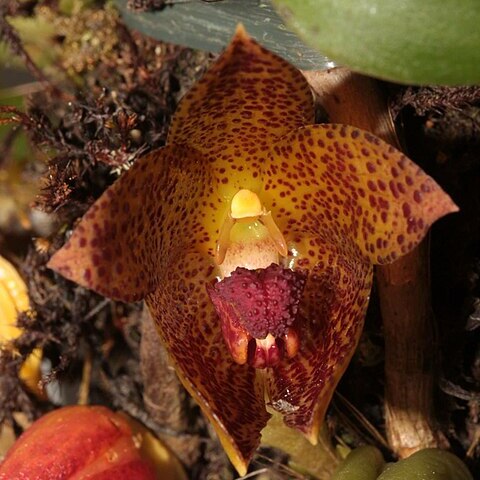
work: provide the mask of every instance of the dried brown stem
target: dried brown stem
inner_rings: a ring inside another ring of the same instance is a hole
[[[145,407],[158,425],[179,435],[160,435],[161,439],[174,451],[185,465],[191,467],[199,457],[199,438],[188,435],[181,435],[189,428],[188,415],[188,401],[186,393],[169,361],[165,348],[160,344],[154,323],[148,311],[144,309],[142,321],[141,360],[141,366],[144,385],[144,399]]]
[[[424,241],[419,247],[393,264],[376,268],[377,282],[384,327],[385,347],[385,404],[386,432],[389,444],[395,453],[402,458],[424,447],[444,446],[445,440],[435,427],[433,416],[433,397],[435,368],[437,356],[435,324],[430,305],[430,289],[428,260],[429,254],[428,241]],[[399,142],[382,92],[375,80],[353,73],[345,69],[335,69],[325,72],[304,72],[318,97],[318,101],[327,112],[330,122],[350,124],[370,131],[398,148]]]
[[[386,388],[385,409],[387,435],[391,445],[400,457],[405,457],[422,448],[445,446],[446,440],[434,428],[433,409],[434,376],[437,360],[437,340],[435,324],[430,305],[429,258],[428,239],[418,247],[395,264],[382,267],[377,270],[377,282],[380,295],[380,304],[384,320]]]

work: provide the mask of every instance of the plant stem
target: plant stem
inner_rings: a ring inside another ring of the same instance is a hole
[[[385,387],[385,412],[387,437],[395,452],[402,458],[406,457],[422,448],[439,446],[443,443],[440,434],[434,430],[433,410],[434,373],[437,361],[437,338],[435,324],[430,305],[429,258],[428,240],[425,240],[412,252],[393,264],[377,268],[377,283],[380,296],[380,305],[384,321],[386,386]]]

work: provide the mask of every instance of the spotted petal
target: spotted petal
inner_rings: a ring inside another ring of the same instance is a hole
[[[298,71],[251,40],[240,28],[224,55],[182,101],[172,123],[167,146],[138,160],[135,165],[107,190],[82,219],[67,244],[55,254],[49,265],[70,279],[110,297],[126,301],[145,298],[182,381],[212,421],[229,456],[240,473],[244,473],[268,417],[264,405],[263,391],[254,368],[234,364],[222,338],[220,325],[207,294],[206,284],[234,270],[239,257],[246,268],[256,268],[267,259],[278,258],[278,238],[271,240],[264,225],[234,233],[226,240],[232,243],[219,270],[214,263],[215,245],[235,194],[242,188],[253,191],[279,228],[277,234],[285,237],[291,252],[283,266],[310,270],[304,300],[299,307],[304,318],[302,344],[298,356],[267,373],[267,387],[273,406],[284,413],[287,423],[300,429],[313,441],[330,397],[353,352],[360,333],[371,283],[372,263],[388,262],[412,249],[435,219],[455,208],[438,186],[400,153],[364,132],[341,126],[302,127],[313,120],[313,101],[307,82]],[[254,241],[245,241],[244,234],[253,236]]]
[[[319,427],[336,385],[345,370],[358,342],[370,293],[373,263],[388,263],[412,250],[425,235],[430,225],[441,216],[458,209],[434,181],[400,152],[367,132],[343,125],[316,125],[302,128],[288,135],[275,145],[265,173],[264,199],[270,207],[289,245],[290,255],[284,262],[291,267],[309,270],[303,305],[304,326],[303,343],[299,355],[270,372],[268,389],[272,405],[283,414],[287,424],[303,431],[312,442],[316,442]]]
[[[267,156],[273,139],[278,138],[299,127],[314,122],[314,106],[311,90],[303,75],[293,66],[264,48],[247,35],[240,25],[232,41],[218,60],[199,82],[185,95],[178,108],[169,131],[168,142],[192,144],[200,151],[207,153],[220,192],[228,201],[241,187],[256,191],[261,188],[261,165]]]
[[[340,245],[352,238],[365,259],[372,264],[390,263],[413,249],[425,235],[429,227],[439,218],[459,209],[454,203],[430,177],[402,153],[370,133],[345,125],[326,124],[309,126],[290,133],[273,147],[273,153],[265,173],[265,201],[270,207],[282,232],[287,236],[299,230],[312,233],[324,231],[327,227],[330,236]]]
[[[246,466],[259,443],[259,433],[266,424],[270,415],[266,412],[262,385],[257,378],[255,369],[244,367],[233,362],[223,340],[216,313],[207,295],[206,285],[214,280],[214,274],[211,259],[192,250],[182,255],[182,259],[169,267],[164,281],[155,292],[147,297],[147,305],[154,314],[159,333],[169,352],[184,385],[203,408],[204,412],[213,424],[230,459],[240,473],[246,473]]]
[[[192,148],[170,145],[142,158],[99,198],[79,223],[67,244],[52,257],[49,266],[75,282],[109,297],[124,301],[131,301],[146,297],[161,338],[168,350],[182,382],[199,403],[213,423],[226,450],[239,471],[244,471],[246,463],[258,446],[259,434],[269,417],[265,409],[263,387],[258,384],[253,369],[244,369],[232,362],[222,339],[216,316],[208,298],[205,285],[216,277],[212,255],[215,239],[210,235],[212,216],[219,199],[215,194],[203,156]]]
[[[138,300],[153,292],[161,282],[168,267],[177,256],[192,245],[208,247],[208,236],[198,221],[204,214],[196,214],[200,199],[207,196],[211,182],[208,171],[202,167],[201,155],[193,149],[171,145],[143,157],[97,200],[78,224],[71,238],[50,260],[49,266],[68,278],[108,297],[124,301]]]
[[[324,233],[314,236],[304,235],[294,238],[296,259],[288,259],[294,268],[307,269],[309,273],[301,310],[303,328],[299,336],[302,340],[300,352],[293,358],[285,361],[278,367],[269,372],[267,389],[271,404],[275,409],[284,415],[284,421],[288,426],[299,429],[312,443],[316,444],[320,427],[332,395],[353,354],[362,330],[371,288],[373,267],[361,258],[357,249],[350,245],[333,243]]]

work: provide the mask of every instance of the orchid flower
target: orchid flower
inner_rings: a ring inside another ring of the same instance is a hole
[[[332,394],[358,343],[371,290],[373,265],[389,263],[410,251],[422,240],[433,221],[458,208],[433,180],[396,149],[367,132],[346,125],[332,124],[314,125],[314,105],[311,91],[302,73],[258,44],[239,27],[230,45],[201,80],[184,96],[172,121],[166,146],[142,157],[100,197],[81,220],[66,245],[51,258],[49,266],[66,277],[105,296],[122,301],[145,300],[181,380],[213,424],[226,451],[237,470],[243,475],[269,417],[265,403],[283,415],[286,424],[299,430],[314,444]]]

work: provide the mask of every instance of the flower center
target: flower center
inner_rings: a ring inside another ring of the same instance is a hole
[[[233,196],[231,203],[231,216],[233,219],[256,218],[263,214],[263,208],[258,195],[251,191],[246,189],[242,189]]]
[[[299,306],[306,280],[306,275],[271,263],[270,267],[251,270],[239,267],[228,277],[207,288],[210,297],[221,320],[223,334],[234,360],[241,364],[248,363],[257,368],[276,366],[286,355],[289,359],[297,353],[299,346],[299,340],[294,324],[297,319]]]
[[[257,194],[247,189],[241,189],[236,193],[232,199],[229,212],[220,230],[219,237],[216,248],[215,257],[217,265],[221,265],[225,259],[225,256],[230,244],[230,236],[232,229],[237,222],[248,223],[259,221],[265,226],[279,254],[283,256],[287,256],[288,250],[286,242],[281,232],[271,216],[271,212],[267,211],[261,202]]]
[[[286,256],[288,252],[286,241],[271,215],[262,204],[257,194],[247,189],[242,189],[236,193],[232,199],[229,211],[220,231],[215,257],[222,279],[214,285],[206,288],[220,318],[224,338],[234,360],[241,365],[246,363],[257,368],[275,367],[284,357],[291,358],[296,354],[299,348],[299,340],[295,323],[307,275],[279,266],[279,255]]]

